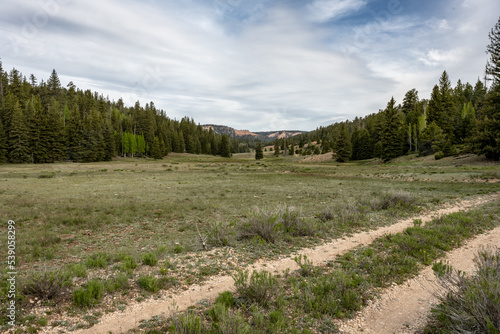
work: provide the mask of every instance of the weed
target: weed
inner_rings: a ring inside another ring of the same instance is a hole
[[[269,272],[263,270],[259,272],[257,271],[252,272],[252,273],[248,279],[249,271],[238,271],[233,277],[237,293],[243,298],[251,302],[255,302],[261,305],[265,306],[269,305],[278,294],[279,292],[279,288],[278,279]]]
[[[77,264],[72,264],[68,266],[68,270],[71,275],[77,277],[83,278],[87,277],[87,271],[86,267],[83,264],[79,263],[75,263]]]
[[[176,313],[171,317],[172,325],[169,331],[170,332],[181,334],[199,334],[207,332],[207,329],[203,325],[201,318],[192,311],[188,311],[180,315]]]
[[[125,256],[122,261],[122,265],[121,265],[120,269],[128,273],[132,273],[134,269],[138,268],[137,267],[137,263],[135,259],[133,257],[129,256]]]
[[[85,308],[92,307],[99,303],[103,296],[105,290],[105,286],[102,280],[96,279],[91,279],[85,286],[78,289],[73,292],[73,304],[78,307]]]
[[[233,293],[229,291],[226,291],[219,294],[215,301],[216,304],[222,304],[226,306],[226,307],[230,307],[234,306],[235,302],[235,299]]]
[[[319,273],[318,269],[320,268],[314,266],[311,261],[307,259],[307,256],[301,254],[298,256],[294,257],[294,261],[300,266],[299,273],[300,275],[306,277],[310,276],[314,276]]]
[[[104,268],[108,266],[111,262],[111,259],[107,254],[103,253],[97,253],[90,256],[85,259],[85,265],[89,268]]]
[[[143,275],[142,277],[141,275],[137,281],[138,285],[143,289],[147,291],[155,293],[156,292],[160,289],[160,285],[158,280],[155,276],[149,275]]]
[[[234,228],[233,230],[234,225],[233,223],[219,222],[212,222],[209,224],[208,241],[212,246],[231,246],[234,242]]]
[[[156,254],[152,253],[147,253],[143,255],[142,262],[145,265],[152,266],[156,266],[157,262],[158,264],[158,259]]]

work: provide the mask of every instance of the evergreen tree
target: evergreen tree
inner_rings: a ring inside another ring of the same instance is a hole
[[[351,156],[352,152],[351,140],[350,138],[349,131],[344,122],[341,125],[340,131],[336,143],[336,157],[338,162],[347,162]]]
[[[367,129],[361,129],[359,132],[358,136],[357,145],[357,156],[356,154],[357,159],[362,160],[369,159],[373,157],[372,152],[373,151],[371,145],[370,135]]]
[[[158,137],[155,137],[151,148],[151,157],[155,159],[156,160],[164,158],[160,147],[160,143]]]
[[[490,43],[487,47],[487,52],[490,57],[487,63],[486,70],[487,74],[491,76],[493,81],[493,85],[495,86],[500,84],[500,17],[495,25],[492,29],[489,34]]]
[[[486,97],[484,109],[484,115],[479,123],[477,136],[475,141],[477,146],[477,152],[485,155],[489,159],[500,160],[500,17],[495,26],[491,31],[489,35],[490,43],[487,47],[487,51],[490,55],[490,59],[487,65],[487,73],[493,78],[493,84]]]
[[[279,156],[281,152],[280,151],[280,143],[279,139],[276,139],[274,143],[274,154],[275,156]]]
[[[293,156],[295,153],[294,142],[293,138],[290,138],[290,144],[289,155]]]
[[[420,153],[423,155],[427,155],[442,151],[447,141],[446,137],[444,133],[440,127],[434,122],[432,122],[426,127],[421,136],[420,143]]]
[[[0,121],[0,163],[5,163],[7,160],[7,139],[2,122]]]
[[[9,148],[8,157],[10,162],[15,163],[26,163],[30,161],[29,149],[28,136],[28,129],[26,125],[25,117],[18,102],[16,102],[12,115],[11,126],[9,134],[8,143]]]
[[[259,142],[256,147],[255,154],[255,158],[256,160],[260,160],[264,158],[262,147],[261,143]]]
[[[220,149],[220,156],[229,158],[231,155],[230,148],[229,139],[227,135],[222,135]]]
[[[403,144],[401,135],[403,124],[402,120],[398,113],[398,111],[395,106],[395,102],[394,98],[391,98],[384,112],[385,120],[384,128],[382,138],[383,150],[382,157],[384,161],[388,161],[402,155]]]

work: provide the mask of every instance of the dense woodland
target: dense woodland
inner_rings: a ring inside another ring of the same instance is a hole
[[[126,107],[121,99],[115,102],[89,90],[84,91],[79,89],[71,82],[66,87],[62,87],[55,69],[48,80],[39,82],[32,74],[28,79],[14,68],[9,72],[4,71],[0,61],[0,162],[25,163],[45,163],[68,160],[82,162],[105,161],[117,156],[161,158],[171,152],[219,155],[229,157],[232,153],[249,151],[248,146],[234,138],[205,130],[192,119],[186,117],[179,121],[170,119],[163,110],[158,110],[152,102],[142,107],[138,101],[133,107]]]
[[[192,119],[185,117],[179,121],[170,119],[163,110],[158,110],[152,101],[143,107],[138,101],[133,107],[126,107],[122,100],[112,101],[95,92],[79,90],[72,82],[63,88],[55,69],[46,82],[39,82],[32,74],[28,79],[14,68],[9,72],[4,71],[0,61],[0,162],[23,163],[47,163],[66,160],[82,162],[105,161],[117,156],[161,158],[171,152],[219,155],[228,157],[237,152],[247,152],[257,144],[250,139],[241,141],[226,134],[219,134],[205,130]],[[386,161],[413,152],[423,155],[434,154],[438,158],[469,152],[477,153],[496,160],[500,159],[500,19],[489,34],[490,42],[487,48],[490,58],[486,66],[485,83],[478,79],[475,84],[458,82],[453,87],[445,70],[442,74],[428,99],[421,99],[416,89],[409,90],[399,105],[392,97],[385,109],[365,117],[331,125],[293,138],[285,138],[274,142],[274,155],[313,154],[332,152],[338,161],[357,160],[379,157]]]

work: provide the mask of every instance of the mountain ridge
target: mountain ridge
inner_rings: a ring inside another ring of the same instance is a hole
[[[238,130],[228,126],[211,124],[206,124],[202,125],[203,129],[208,130],[211,128],[215,133],[220,134],[225,134],[231,137],[239,137],[237,138],[245,137],[249,137],[257,139],[266,140],[271,140],[276,139],[287,138],[302,134],[308,131],[296,130],[287,130],[265,131],[257,131],[253,132],[247,129],[243,130]]]

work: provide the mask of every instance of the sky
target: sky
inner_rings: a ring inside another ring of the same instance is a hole
[[[171,118],[192,117],[198,124],[216,124],[254,131],[293,130],[309,130],[377,112],[385,107],[392,96],[400,103],[409,89],[417,89],[420,98],[428,98],[443,71],[447,71],[454,87],[458,79],[473,84],[483,75],[488,55],[484,52],[489,42],[488,33],[499,19],[500,1],[496,0],[179,0],[85,0],[2,0],[0,15],[0,59],[6,72],[15,67],[27,77],[31,74],[46,81],[55,68],[64,87],[71,81],[80,89],[91,89],[116,102],[120,97],[128,107],[139,101],[143,105],[151,101]]]

